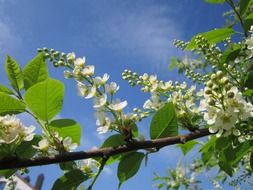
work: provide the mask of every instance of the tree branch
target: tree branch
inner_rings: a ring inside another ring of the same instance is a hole
[[[188,134],[171,137],[162,138],[153,140],[131,142],[125,145],[120,146],[116,147],[111,147],[94,150],[74,152],[70,152],[57,155],[53,156],[43,157],[36,157],[29,159],[17,159],[19,158],[4,160],[0,160],[0,170],[7,169],[14,169],[35,166],[47,165],[52,164],[65,162],[70,161],[101,157],[102,158],[107,158],[114,155],[127,152],[141,149],[154,148],[159,149],[163,147],[175,144],[184,143],[191,140],[207,136],[211,134],[207,129],[200,129],[195,131]]]

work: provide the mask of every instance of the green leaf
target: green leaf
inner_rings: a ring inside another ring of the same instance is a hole
[[[8,169],[4,170],[0,170],[0,176],[7,178],[6,179],[10,177],[14,174],[15,174],[17,170],[15,169]]]
[[[224,0],[205,0],[205,2],[213,4],[222,4],[226,1]]]
[[[253,89],[253,71],[249,71],[251,72],[248,72],[247,76],[245,78],[244,87],[246,87],[250,89]]]
[[[243,15],[245,12],[245,10],[246,12],[250,4],[251,0],[241,0],[240,3],[239,7],[239,11],[240,15]]]
[[[126,142],[124,140],[123,136],[119,134],[115,134],[117,135],[113,135],[107,138],[102,145],[101,148],[111,147],[115,147],[126,144]],[[119,154],[117,155],[112,156],[107,160],[106,164],[109,165],[120,159],[124,154]]]
[[[119,180],[119,187],[118,185],[119,189],[123,182],[127,181],[127,180],[135,175],[138,171],[140,167],[142,161],[145,155],[142,153],[137,152],[133,152],[133,153],[128,154],[121,159],[119,164],[118,167],[117,175]]]
[[[6,57],[5,66],[5,70],[10,83],[13,88],[16,92],[19,92],[23,87],[23,75],[21,69],[19,65],[14,59],[9,56]]]
[[[170,61],[169,70],[171,71],[178,66],[178,61],[175,57],[171,57]]]
[[[224,63],[228,63],[230,61],[234,61],[237,57],[239,54],[241,50],[241,45],[239,44],[232,44],[234,45],[230,48],[229,48],[226,50],[224,52],[221,59],[221,64],[223,65]]]
[[[3,85],[0,85],[0,92],[7,94],[12,95],[14,94],[11,90]]]
[[[150,131],[150,135],[151,139],[161,138],[170,136],[174,136],[178,134],[178,128],[175,110],[174,109],[173,103],[168,103],[160,109],[157,112],[153,117],[151,122]]]
[[[250,159],[250,164],[252,171],[253,169],[253,152],[251,152]]]
[[[208,40],[209,43],[211,44],[215,44],[224,40],[229,37],[235,33],[233,29],[231,28],[218,28],[204,33],[200,33],[194,36],[189,43],[186,48],[186,50],[192,50],[197,47],[196,42],[196,38],[197,36],[201,36]]]
[[[46,80],[48,77],[48,72],[46,64],[44,58],[43,53],[39,54],[26,65],[23,72],[24,78],[24,86],[26,90],[35,84],[42,81]]]
[[[253,25],[253,13],[250,14],[245,18],[244,23],[244,27],[243,25],[244,29],[244,30],[249,31],[251,26]]]
[[[24,99],[27,105],[32,112],[40,119],[48,122],[50,120],[60,112],[62,107],[64,94],[64,86],[60,81],[53,79],[49,78],[44,81],[36,84],[29,88],[26,92],[24,96]]]
[[[33,145],[37,146],[39,141],[42,139],[41,136],[34,136],[33,140],[31,141],[24,141],[18,146],[16,150],[16,155],[17,153],[18,158],[25,159],[31,158],[33,156],[37,153],[37,150],[33,148]]]
[[[21,113],[25,111],[25,105],[23,103],[16,99],[4,93],[0,92],[0,115],[13,114]]]
[[[117,135],[113,135],[107,138],[102,145],[101,148],[111,147],[115,147],[126,144],[126,142],[124,140],[123,136],[119,134],[115,134]]]
[[[190,151],[193,149],[196,144],[199,144],[199,142],[194,140],[190,140],[192,141],[189,141],[184,144],[179,144],[176,146],[180,147],[184,155],[185,155]]]
[[[71,119],[56,119],[58,120],[54,120],[48,125],[52,128],[51,129],[59,133],[60,136],[64,139],[66,137],[71,137],[73,142],[76,143],[80,144],[81,134],[81,128],[79,124],[75,121]]]
[[[77,169],[70,171],[66,173],[61,177],[56,180],[52,188],[52,190],[72,190],[77,188],[80,184],[88,179],[88,176],[86,175],[81,171]]]

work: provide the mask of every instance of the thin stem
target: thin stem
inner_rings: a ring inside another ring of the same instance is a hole
[[[92,181],[87,190],[92,190],[92,188],[96,181],[99,176],[103,170],[103,169],[106,164],[107,159],[108,161],[108,157],[104,157],[102,160],[101,164],[98,171]]]
[[[241,26],[243,30],[245,38],[246,37],[248,37],[248,33],[247,32],[244,28],[244,24],[242,18],[240,14],[236,8],[235,4],[234,4],[233,0],[226,0],[227,3],[231,6],[234,11],[236,15],[239,20]]]

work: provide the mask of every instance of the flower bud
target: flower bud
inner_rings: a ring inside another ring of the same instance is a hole
[[[228,84],[229,81],[227,77],[223,77],[221,80],[221,84]]]
[[[213,99],[209,99],[208,101],[208,105],[213,106],[215,105],[215,100]]]
[[[234,92],[228,92],[227,96],[229,97],[227,98],[233,98],[235,96]]]
[[[213,83],[210,79],[206,84],[207,87],[211,88],[213,85]]]
[[[216,80],[217,77],[216,74],[212,74],[211,76],[211,80],[214,80],[212,81]]]
[[[219,86],[217,85],[213,85],[212,90],[214,90],[216,93],[219,89]]]
[[[217,77],[220,78],[223,76],[223,72],[219,70],[219,71],[216,72]]]
[[[206,87],[204,91],[206,93],[204,94],[210,95],[208,94],[212,94],[212,92],[210,88]]]

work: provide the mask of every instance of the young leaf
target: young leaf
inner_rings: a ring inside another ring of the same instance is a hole
[[[204,0],[208,3],[215,4],[222,4],[226,1],[224,0]]]
[[[137,152],[133,152],[133,153],[128,154],[121,159],[119,164],[118,167],[117,175],[119,180],[119,187],[118,185],[119,189],[123,182],[127,181],[127,180],[135,175],[138,171],[140,167],[142,161],[145,155],[142,153]]]
[[[3,85],[0,85],[0,92],[7,94],[12,95],[14,94],[11,90]]]
[[[24,85],[25,89],[27,89],[31,87],[33,85],[39,82],[46,80],[48,77],[48,72],[46,64],[44,58],[43,54],[38,54],[37,56],[28,63],[25,67],[23,72],[24,78]]]
[[[251,0],[241,0],[240,2],[239,11],[240,15],[243,15],[248,8],[250,4]]]
[[[236,59],[236,58],[239,54],[241,50],[241,45],[239,44],[233,44],[233,46],[232,47],[227,49],[228,50],[225,50],[221,58],[221,64],[223,65],[225,63],[229,63],[227,62],[232,61]]]
[[[126,142],[124,140],[123,136],[119,134],[115,134],[117,135],[113,135],[107,138],[102,145],[101,148],[111,147],[115,147],[126,144]]]
[[[76,143],[80,144],[81,134],[81,128],[79,124],[75,121],[71,119],[56,119],[58,120],[53,120],[49,125],[51,128],[53,130],[59,133],[59,134],[63,139],[68,136],[68,137],[72,137],[71,138],[74,143]]]
[[[33,148],[33,145],[37,146],[39,141],[42,139],[41,136],[34,136],[33,140],[31,141],[24,141],[18,146],[16,150],[16,155],[17,153],[18,158],[25,159],[30,158],[36,154],[37,152],[37,150]]]
[[[244,26],[243,26],[245,31],[249,31],[250,28],[253,24],[253,13],[250,14],[245,18],[244,22]]]
[[[16,92],[20,92],[20,91],[23,87],[23,75],[21,69],[19,65],[14,59],[9,56],[6,57],[5,66],[5,70],[10,83],[13,88]]]
[[[233,29],[231,28],[218,28],[204,33],[200,33],[194,36],[189,43],[186,48],[186,50],[191,50],[197,47],[196,42],[196,37],[198,36],[202,36],[206,39],[207,39],[210,44],[215,44],[224,40],[229,37],[235,33]]]
[[[64,94],[64,86],[60,81],[53,79],[49,78],[44,81],[36,84],[29,88],[26,92],[24,96],[24,99],[29,109],[40,119],[47,122],[53,118],[54,116],[60,112],[62,107]]]
[[[194,140],[190,141],[189,141],[184,144],[179,144],[176,146],[180,147],[184,155],[185,155],[190,151],[193,149],[196,144],[199,144],[199,142]]]
[[[153,117],[151,122],[150,131],[150,135],[151,139],[161,138],[163,137],[174,136],[178,134],[178,128],[175,110],[174,109],[173,103],[168,103],[159,110],[157,112]]]
[[[111,147],[115,147],[126,144],[126,142],[124,140],[123,136],[119,134],[115,134],[117,135],[113,135],[107,138],[102,145],[101,148]],[[107,160],[106,164],[109,165],[120,159],[124,154],[119,154],[117,155],[112,156]]]
[[[61,177],[56,180],[52,188],[52,190],[69,190],[76,189],[80,184],[88,179],[88,176],[86,175],[81,171],[77,169],[70,171],[66,173]]]
[[[16,99],[4,93],[0,92],[0,115],[13,114],[21,113],[25,111],[25,105],[23,103]]]

